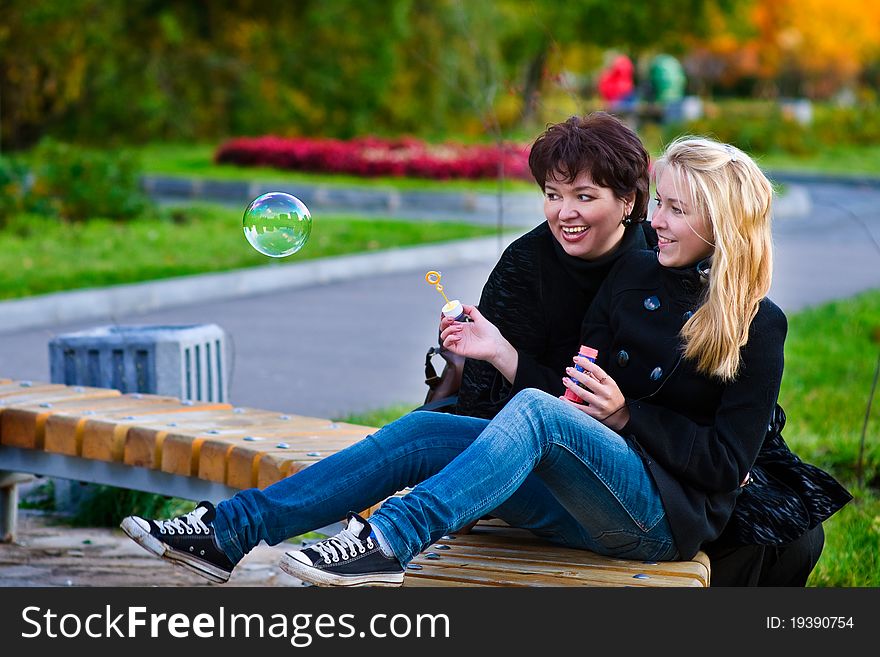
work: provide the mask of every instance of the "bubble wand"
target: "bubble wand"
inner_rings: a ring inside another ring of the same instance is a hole
[[[441,274],[437,271],[428,271],[425,276],[426,282],[433,286],[443,297],[446,302],[441,311],[443,315],[455,321],[468,321],[468,317],[465,313],[462,304],[457,300],[450,301],[446,295],[442,284],[440,283],[441,279]]]
[[[434,286],[437,291],[442,295],[447,304],[450,303],[449,299],[445,295],[443,286],[444,285],[440,284],[441,276],[440,272],[434,271],[429,271],[425,276],[425,281]]]

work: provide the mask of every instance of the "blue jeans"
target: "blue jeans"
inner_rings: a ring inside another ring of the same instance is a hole
[[[404,565],[439,537],[489,513],[557,544],[615,557],[648,560],[673,560],[678,556],[658,491],[640,456],[613,430],[546,393],[531,389],[518,393],[492,421],[432,412],[412,412],[363,440],[267,488],[245,490],[218,505],[214,525],[220,546],[235,563],[262,539],[271,545],[340,520],[348,511],[364,509],[407,487],[414,487],[407,495],[389,498],[369,519]]]

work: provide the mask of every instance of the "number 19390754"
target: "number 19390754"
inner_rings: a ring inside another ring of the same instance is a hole
[[[853,617],[849,616],[793,616],[784,618],[776,616],[766,616],[766,629],[793,629],[797,630],[812,629],[853,629],[854,625]]]

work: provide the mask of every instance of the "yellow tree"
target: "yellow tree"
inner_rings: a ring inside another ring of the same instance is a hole
[[[744,76],[754,77],[774,84],[787,77],[795,79],[802,85],[798,92],[816,96],[825,96],[853,83],[866,65],[880,57],[880,3],[851,0],[755,0],[735,17],[719,14],[713,17],[714,34],[711,38],[693,42],[695,65],[724,84]]]

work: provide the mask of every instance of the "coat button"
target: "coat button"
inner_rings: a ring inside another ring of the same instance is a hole
[[[682,316],[683,321],[687,321],[694,315],[693,311],[688,311],[684,312]]]
[[[653,295],[644,300],[643,304],[646,309],[650,311],[656,310],[661,306],[660,301],[658,297]]]
[[[650,374],[650,379],[654,381],[658,380],[663,376],[663,372],[662,368],[658,366],[654,368]]]
[[[620,367],[624,367],[628,366],[629,356],[628,352],[624,350],[620,350],[617,354],[617,362]]]

